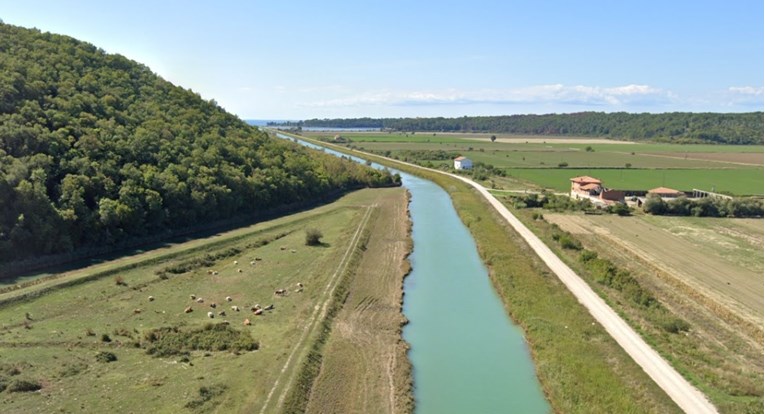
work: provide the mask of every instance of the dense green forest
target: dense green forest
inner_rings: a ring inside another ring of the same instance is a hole
[[[111,245],[240,215],[249,215],[293,203],[308,202],[332,191],[367,186],[395,185],[397,177],[272,137],[227,113],[214,102],[201,99],[199,95],[162,80],[147,67],[69,37],[0,24],[0,262],[53,253],[70,252],[80,247]]]
[[[679,112],[655,114],[643,113],[638,114],[624,113],[583,112],[567,114],[492,116],[450,118],[396,118],[314,119],[286,124],[291,126],[310,127],[376,128],[404,131],[483,132],[535,135],[592,136],[631,140],[648,140],[687,143],[763,144],[763,113],[683,113]]]

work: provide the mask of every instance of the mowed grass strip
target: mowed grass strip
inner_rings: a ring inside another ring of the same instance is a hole
[[[256,411],[264,400],[315,305],[322,300],[322,288],[340,260],[367,205],[374,202],[374,191],[366,190],[353,193],[328,206],[217,236],[205,242],[192,241],[194,248],[165,260],[150,260],[110,275],[0,306],[0,362],[13,369],[0,371],[0,382],[9,383],[18,379],[36,382],[42,386],[41,392],[0,392],[0,403],[6,413],[47,412],[117,412],[136,411],[176,413],[190,410],[240,412],[243,401],[254,400]],[[231,336],[246,343],[247,337],[257,342],[258,351],[183,351],[177,356],[157,358],[146,353],[150,345],[144,334],[158,328],[173,327],[182,332],[190,332],[224,320],[246,337]],[[161,278],[155,273],[171,265],[232,248],[241,249],[240,253],[220,260],[211,265]],[[306,247],[304,229],[309,226],[322,230],[324,246]],[[258,317],[249,309],[256,304],[273,307]],[[285,236],[264,246],[258,242],[286,232]],[[85,269],[83,275],[72,273],[71,277],[86,277],[92,269]],[[108,362],[104,352],[113,353],[116,360]],[[274,295],[276,289],[286,289],[286,295]],[[305,285],[302,292],[295,291],[297,282]],[[192,294],[204,303],[190,299]],[[250,319],[252,325],[244,325],[245,319]]]
[[[520,238],[478,194],[465,184],[447,176],[413,167],[370,154],[363,154],[364,158],[432,180],[448,191],[461,218],[470,230],[477,243],[480,255],[489,268],[492,281],[507,308],[509,316],[523,329],[544,391],[555,412],[570,413],[618,412],[623,413],[672,413],[681,411],[671,400],[618,345],[578,302]],[[340,151],[363,155],[338,146],[330,146]]]

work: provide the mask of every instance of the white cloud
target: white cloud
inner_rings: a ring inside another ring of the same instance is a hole
[[[620,106],[635,103],[657,103],[671,101],[675,96],[670,92],[646,85],[628,85],[613,87],[583,86],[584,85],[569,86],[558,84],[551,84],[509,89],[487,89],[464,91],[452,89],[429,91],[372,91],[360,94],[306,103],[302,106],[315,108],[377,106],[458,105],[483,104],[555,104]]]
[[[728,87],[728,91],[735,94],[750,95],[763,95],[763,87],[742,86],[744,87]]]

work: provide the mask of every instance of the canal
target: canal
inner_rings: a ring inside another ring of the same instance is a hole
[[[475,242],[466,226],[461,221],[448,194],[435,183],[394,169],[387,169],[402,176],[402,183],[411,194],[410,211],[412,222],[413,253],[409,256],[413,270],[403,283],[405,292],[403,311],[410,323],[404,328],[403,337],[410,345],[409,357],[413,367],[415,412],[419,414],[445,413],[545,413],[551,410],[544,397],[522,332],[509,318],[498,295],[492,287],[487,270],[479,256]],[[339,156],[350,156],[304,141],[297,142]],[[362,158],[351,157],[354,161],[365,162]],[[294,139],[282,134],[277,134],[281,138]],[[374,163],[374,168],[388,168]]]

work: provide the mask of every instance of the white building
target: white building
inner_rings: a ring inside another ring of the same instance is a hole
[[[460,156],[454,159],[454,168],[458,170],[465,170],[472,169],[472,161],[464,156]]]

